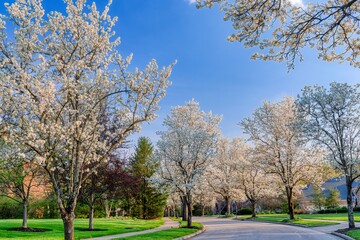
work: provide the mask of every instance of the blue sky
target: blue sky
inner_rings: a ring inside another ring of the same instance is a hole
[[[225,136],[234,137],[242,135],[241,129],[237,124],[245,117],[249,115],[266,100],[277,101],[286,96],[296,96],[304,86],[317,84],[326,85],[333,81],[359,83],[360,70],[350,67],[348,63],[334,63],[323,62],[317,59],[317,52],[312,49],[304,49],[304,61],[296,64],[296,68],[288,73],[286,63],[267,62],[250,60],[250,56],[256,49],[244,49],[241,43],[231,43],[226,40],[228,35],[232,33],[231,22],[223,22],[223,16],[216,8],[199,10],[187,0],[114,0],[109,13],[113,16],[118,16],[119,20],[115,28],[116,33],[121,39],[120,51],[123,55],[134,54],[132,66],[142,67],[154,57],[160,66],[167,65],[177,60],[171,79],[173,83],[166,96],[161,103],[161,109],[158,113],[159,118],[151,123],[143,125],[143,131],[131,138],[135,139],[139,136],[147,136],[157,141],[156,131],[162,130],[162,120],[170,111],[172,106],[182,105],[193,98],[200,103],[201,108],[223,116],[221,127]],[[46,9],[58,10],[61,0],[43,0]],[[95,0],[101,10],[108,0]],[[0,5],[0,12],[4,12],[4,7]]]

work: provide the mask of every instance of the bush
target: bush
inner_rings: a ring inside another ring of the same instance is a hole
[[[354,207],[353,211],[356,212],[360,212],[360,207],[358,206],[359,207]]]
[[[60,215],[58,209],[57,202],[55,198],[55,196],[51,195],[43,199],[37,201],[31,204],[30,205],[28,213],[29,218],[40,218],[53,219],[60,218]]]
[[[252,214],[252,209],[248,208],[243,208],[239,210],[238,214],[241,215],[248,215]]]
[[[347,211],[347,207],[339,207],[341,208],[330,209],[326,209],[318,211],[319,214],[336,213],[347,213],[348,209]]]
[[[75,214],[77,218],[88,218],[89,216],[89,212],[90,208],[88,204],[84,203],[79,201],[76,207]],[[100,204],[95,204],[94,207],[94,217],[97,218],[102,218],[106,216],[105,211],[102,205]]]
[[[0,217],[1,219],[5,219],[22,218],[22,205],[19,203],[13,200],[6,197],[0,197]]]

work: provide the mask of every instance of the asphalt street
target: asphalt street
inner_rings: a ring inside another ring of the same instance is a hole
[[[287,225],[267,223],[247,221],[242,221],[225,218],[201,217],[197,217],[192,221],[201,222],[208,229],[203,233],[191,239],[198,240],[205,240],[214,239],[219,240],[223,239],[228,240],[233,240],[237,239],[242,240],[337,240],[342,239],[325,232],[319,231],[314,228],[306,228]]]

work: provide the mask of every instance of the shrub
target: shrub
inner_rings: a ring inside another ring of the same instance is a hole
[[[6,197],[0,197],[0,217],[1,219],[5,219],[22,218],[22,205],[17,202],[13,200]]]
[[[56,200],[54,196],[51,195],[43,199],[37,201],[31,204],[29,208],[28,214],[29,218],[40,218],[53,219],[60,218],[60,216]]]
[[[252,209],[248,208],[243,208],[239,210],[238,214],[241,215],[248,215],[252,214]]]
[[[326,209],[318,211],[319,214],[335,213],[347,213],[347,207],[339,207],[341,208],[330,209]]]

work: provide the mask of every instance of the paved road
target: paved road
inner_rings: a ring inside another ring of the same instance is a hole
[[[161,226],[157,228],[142,231],[126,233],[100,237],[85,239],[88,240],[108,240],[116,238],[121,238],[138,235],[155,232],[168,229],[171,228],[177,228],[179,225],[179,223],[171,220],[168,218],[163,218],[164,220],[164,225]]]
[[[204,233],[192,238],[194,240],[207,240],[211,239],[222,240],[233,240],[237,239],[246,240],[337,240],[342,239],[324,232],[318,231],[314,229],[299,227],[277,224],[266,223],[247,221],[242,221],[222,218],[204,217],[200,217],[198,218],[194,218],[194,221],[200,222],[205,225],[207,229]]]

